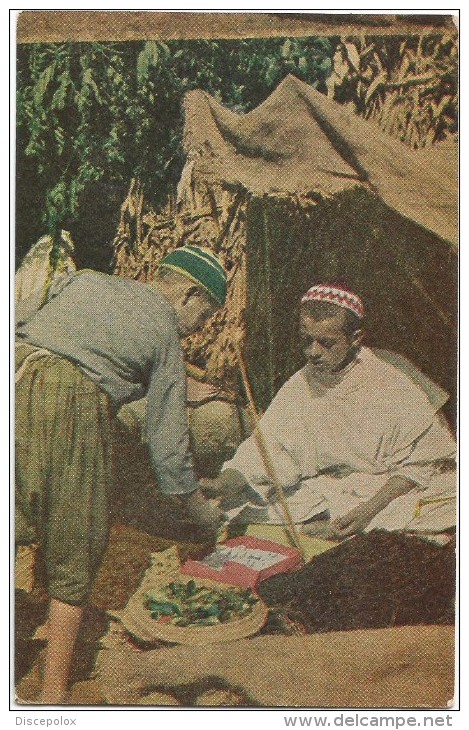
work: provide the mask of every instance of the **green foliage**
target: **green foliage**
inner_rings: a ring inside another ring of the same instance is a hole
[[[276,38],[224,41],[186,41],[156,42],[35,44],[19,47],[17,96],[18,156],[17,190],[20,248],[27,249],[40,234],[49,233],[56,241],[62,227],[73,232],[80,220],[90,215],[88,201],[91,195],[95,197],[93,227],[101,231],[103,244],[111,234],[104,226],[111,203],[109,195],[96,192],[104,190],[117,192],[127,188],[131,179],[136,177],[144,184],[145,197],[158,208],[175,188],[183,163],[182,133],[183,129],[182,100],[188,90],[202,88],[234,111],[245,112],[260,104],[289,72],[324,91],[332,66],[333,45],[325,38],[289,39]],[[27,218],[28,226],[22,226],[22,218]]]

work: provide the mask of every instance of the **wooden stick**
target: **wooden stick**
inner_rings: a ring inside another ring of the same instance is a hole
[[[300,543],[300,537],[294,523],[287,503],[285,497],[282,485],[276,474],[275,468],[267,447],[259,422],[260,420],[257,411],[244,360],[237,342],[234,345],[244,387],[248,398],[249,404],[254,420],[255,425],[254,434],[266,471],[267,476],[274,486],[277,498],[283,510],[290,533],[290,538],[295,546],[300,552],[304,563],[305,558],[303,549]]]

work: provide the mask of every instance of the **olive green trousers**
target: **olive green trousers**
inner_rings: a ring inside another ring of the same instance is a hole
[[[46,571],[47,591],[51,597],[75,605],[82,605],[86,600],[107,543],[109,518],[108,493],[111,477],[111,416],[108,396],[68,360],[25,344],[18,344],[16,350],[16,369],[19,374],[16,385],[15,490],[16,544],[38,542]]]

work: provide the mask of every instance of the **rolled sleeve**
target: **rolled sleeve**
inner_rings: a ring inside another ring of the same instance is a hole
[[[155,356],[153,367],[147,394],[148,401],[147,410],[147,435],[153,468],[161,491],[165,494],[185,494],[193,491],[197,488],[189,446],[189,432],[186,405],[186,377],[180,344],[176,334],[168,336],[166,343]]]

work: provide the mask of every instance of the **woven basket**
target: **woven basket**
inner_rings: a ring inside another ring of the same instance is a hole
[[[152,586],[146,585],[145,589],[134,594],[123,611],[113,611],[112,615],[120,620],[127,631],[138,640],[150,643],[160,641],[182,644],[202,645],[232,641],[255,634],[265,623],[268,613],[268,609],[265,603],[258,597],[258,602],[254,604],[250,613],[239,619],[213,626],[194,626],[182,627],[169,624],[162,624],[152,618],[150,613],[144,604],[145,595]],[[239,588],[204,579],[198,579],[194,582],[199,586],[218,589],[230,589],[239,592]],[[174,581],[187,583],[192,577],[179,574],[170,577],[166,576],[165,584]]]

